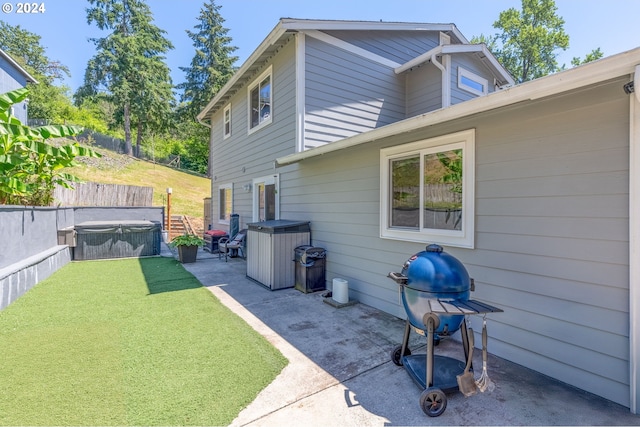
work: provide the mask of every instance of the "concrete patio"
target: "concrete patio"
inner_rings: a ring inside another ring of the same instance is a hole
[[[204,251],[199,251],[197,263],[183,265],[225,305],[263,335],[289,359],[290,363],[281,373],[233,422],[233,426],[273,426],[296,425],[312,426],[473,425],[640,425],[640,416],[631,414],[629,409],[490,354],[488,370],[490,379],[496,384],[496,390],[465,397],[460,393],[449,394],[447,410],[437,418],[427,417],[419,406],[420,390],[403,368],[395,365],[390,358],[391,350],[401,342],[405,321],[360,303],[339,309],[325,303],[321,292],[305,294],[292,288],[272,291],[246,277],[246,260],[231,257],[228,262]],[[436,348],[436,353],[463,359],[461,344],[448,339]],[[411,348],[414,354],[425,351],[425,339],[412,333]],[[473,354],[477,379],[482,365],[481,351],[477,350]],[[175,256],[165,246],[163,256]]]

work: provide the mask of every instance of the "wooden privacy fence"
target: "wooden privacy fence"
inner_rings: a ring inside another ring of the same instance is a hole
[[[58,187],[54,190],[54,204],[64,206],[104,206],[119,207],[152,206],[153,200],[153,187],[148,187],[93,183],[74,183],[75,190]]]

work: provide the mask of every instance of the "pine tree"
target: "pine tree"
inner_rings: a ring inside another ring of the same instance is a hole
[[[183,90],[181,97],[184,113],[190,118],[194,118],[218,92],[235,72],[234,64],[239,57],[232,55],[238,48],[230,45],[232,39],[227,35],[229,30],[223,26],[224,20],[219,11],[221,7],[215,4],[215,0],[210,0],[203,5],[198,16],[198,24],[194,26],[195,31],[186,31],[188,35],[193,41],[193,45],[195,49],[195,54],[189,67],[180,67],[186,74],[186,81],[178,85],[177,88]]]
[[[85,82],[76,95],[76,99],[81,102],[82,98],[96,95],[102,91],[106,92],[112,102],[119,107],[125,134],[126,154],[133,155],[131,132],[132,124],[138,125],[138,148],[145,124],[152,122],[160,123],[164,121],[163,115],[168,114],[173,97],[171,90],[172,86],[169,69],[166,64],[164,56],[173,46],[165,36],[166,32],[153,24],[153,16],[148,6],[142,0],[88,0],[92,7],[87,9],[87,24],[95,23],[99,29],[112,31],[107,37],[92,39],[98,53],[88,62],[85,77]]]

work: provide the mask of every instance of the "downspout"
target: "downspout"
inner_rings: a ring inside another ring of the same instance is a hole
[[[431,61],[437,68],[441,70],[442,76],[442,101],[441,99],[442,104],[442,108],[450,107],[450,85],[449,74],[447,68],[442,63],[438,62],[436,52],[431,57]]]
[[[629,302],[629,313],[630,319],[629,342],[630,352],[629,356],[630,394],[630,411],[636,415],[640,410],[640,300],[640,256],[640,65],[636,65],[635,70],[633,84],[625,85],[625,91],[629,94],[630,101],[629,150],[630,155],[629,172]]]

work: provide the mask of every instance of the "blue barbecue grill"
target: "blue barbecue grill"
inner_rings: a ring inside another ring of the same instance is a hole
[[[392,349],[391,358],[397,366],[404,366],[410,376],[423,391],[420,398],[420,406],[428,416],[435,417],[440,415],[444,412],[447,402],[446,393],[458,392],[457,376],[464,372],[469,353],[469,333],[465,320],[466,315],[476,315],[502,311],[501,309],[470,299],[470,294],[474,289],[474,284],[463,264],[453,256],[444,252],[440,245],[428,245],[425,250],[410,257],[403,266],[401,273],[390,272],[388,276],[400,285],[402,300],[407,317],[402,344]],[[439,343],[440,339],[452,334],[460,329],[461,333],[465,362],[449,357],[434,355],[434,347]],[[409,338],[412,327],[421,335],[427,335],[427,354],[412,355],[408,345]]]

